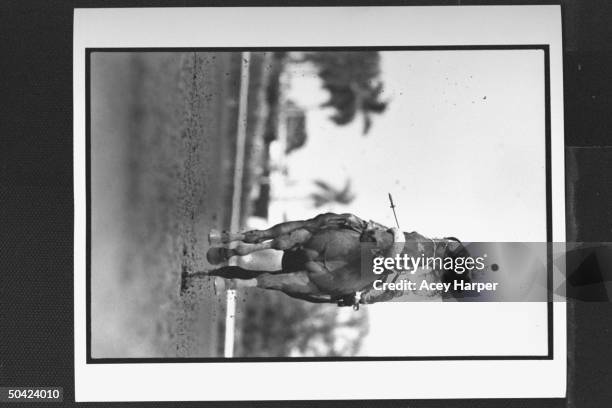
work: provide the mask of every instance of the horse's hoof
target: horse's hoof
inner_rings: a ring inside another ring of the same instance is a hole
[[[211,247],[207,252],[206,256],[207,260],[210,264],[215,265],[221,264],[225,262],[229,259],[230,255],[229,251],[231,251],[226,248],[220,247]]]
[[[218,294],[224,293],[227,288],[226,282],[224,278],[219,277],[215,277],[213,280],[213,286],[215,295],[220,295]]]
[[[215,229],[211,229],[208,235],[208,241],[210,245],[219,245],[223,243],[223,235],[221,231]]]
[[[191,273],[186,272],[188,271],[184,267],[181,273],[180,292],[182,294],[188,290],[192,285],[194,281],[200,278],[204,278],[210,276],[208,271],[204,270]]]

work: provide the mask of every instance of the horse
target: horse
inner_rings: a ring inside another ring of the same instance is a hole
[[[237,287],[253,287],[280,291],[291,297],[314,303],[335,303],[339,306],[352,306],[357,309],[359,305],[389,300],[389,293],[372,293],[367,290],[381,275],[374,273],[372,268],[363,268],[362,261],[364,244],[369,245],[373,254],[380,256],[393,257],[401,253],[416,257],[420,256],[451,257],[464,256],[466,251],[459,240],[455,238],[431,239],[414,232],[407,233],[372,221],[366,221],[352,214],[325,213],[307,220],[280,223],[266,230],[254,230],[241,233],[210,231],[209,240],[211,247],[207,253],[207,261],[213,265],[224,265],[215,269],[192,273],[188,276],[209,276],[235,280]],[[232,258],[270,249],[283,251],[281,266],[274,270],[252,270],[226,263]],[[384,271],[386,276],[394,271]]]

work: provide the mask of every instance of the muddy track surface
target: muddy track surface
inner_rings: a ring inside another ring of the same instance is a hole
[[[216,294],[211,281],[204,279],[195,282],[186,293],[180,293],[181,272],[192,272],[206,268],[207,233],[211,227],[221,228],[227,217],[224,202],[227,195],[227,137],[234,107],[233,95],[236,85],[229,74],[229,58],[228,54],[169,53],[103,54],[93,55],[92,66],[92,352],[94,357],[191,357],[218,356],[222,320],[223,298]]]

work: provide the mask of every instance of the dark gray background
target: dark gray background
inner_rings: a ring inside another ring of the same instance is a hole
[[[73,350],[73,294],[72,97],[72,7],[169,6],[167,1],[85,1],[5,0],[0,3],[1,72],[0,105],[0,207],[0,278],[0,386],[64,386],[64,405],[74,405]],[[565,96],[567,241],[612,241],[612,83],[608,80],[612,58],[612,3],[605,0],[562,0],[564,36],[564,88]],[[451,407],[603,407],[612,402],[612,356],[610,350],[612,304],[608,302],[569,303],[569,339],[568,398],[564,400],[392,401],[362,402],[301,402],[291,406],[312,406]],[[428,5],[486,4],[492,2],[466,1],[387,1],[387,5]],[[175,1],[171,6],[259,5],[242,1]],[[282,402],[211,403],[206,406],[285,406]],[[276,1],[264,5],[331,5],[323,1],[306,2]],[[150,403],[146,406],[203,406],[203,403]],[[508,4],[556,4],[560,2],[506,2]],[[353,1],[335,5],[368,5]],[[102,406],[120,406],[129,404],[90,404]]]

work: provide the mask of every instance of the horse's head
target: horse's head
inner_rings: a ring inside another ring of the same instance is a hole
[[[470,257],[470,254],[463,244],[460,240],[454,237],[445,237],[443,240],[446,242],[445,249],[443,256],[453,258],[453,259]]]
[[[470,253],[460,240],[454,237],[448,237],[444,238],[447,244],[443,256],[445,258],[453,258],[453,264],[457,264],[456,261],[461,258],[465,259],[472,256]],[[465,267],[465,270],[461,273],[454,272],[453,270],[445,270],[441,277],[443,282],[449,282],[462,281],[469,282],[471,281],[470,276],[471,269]]]

